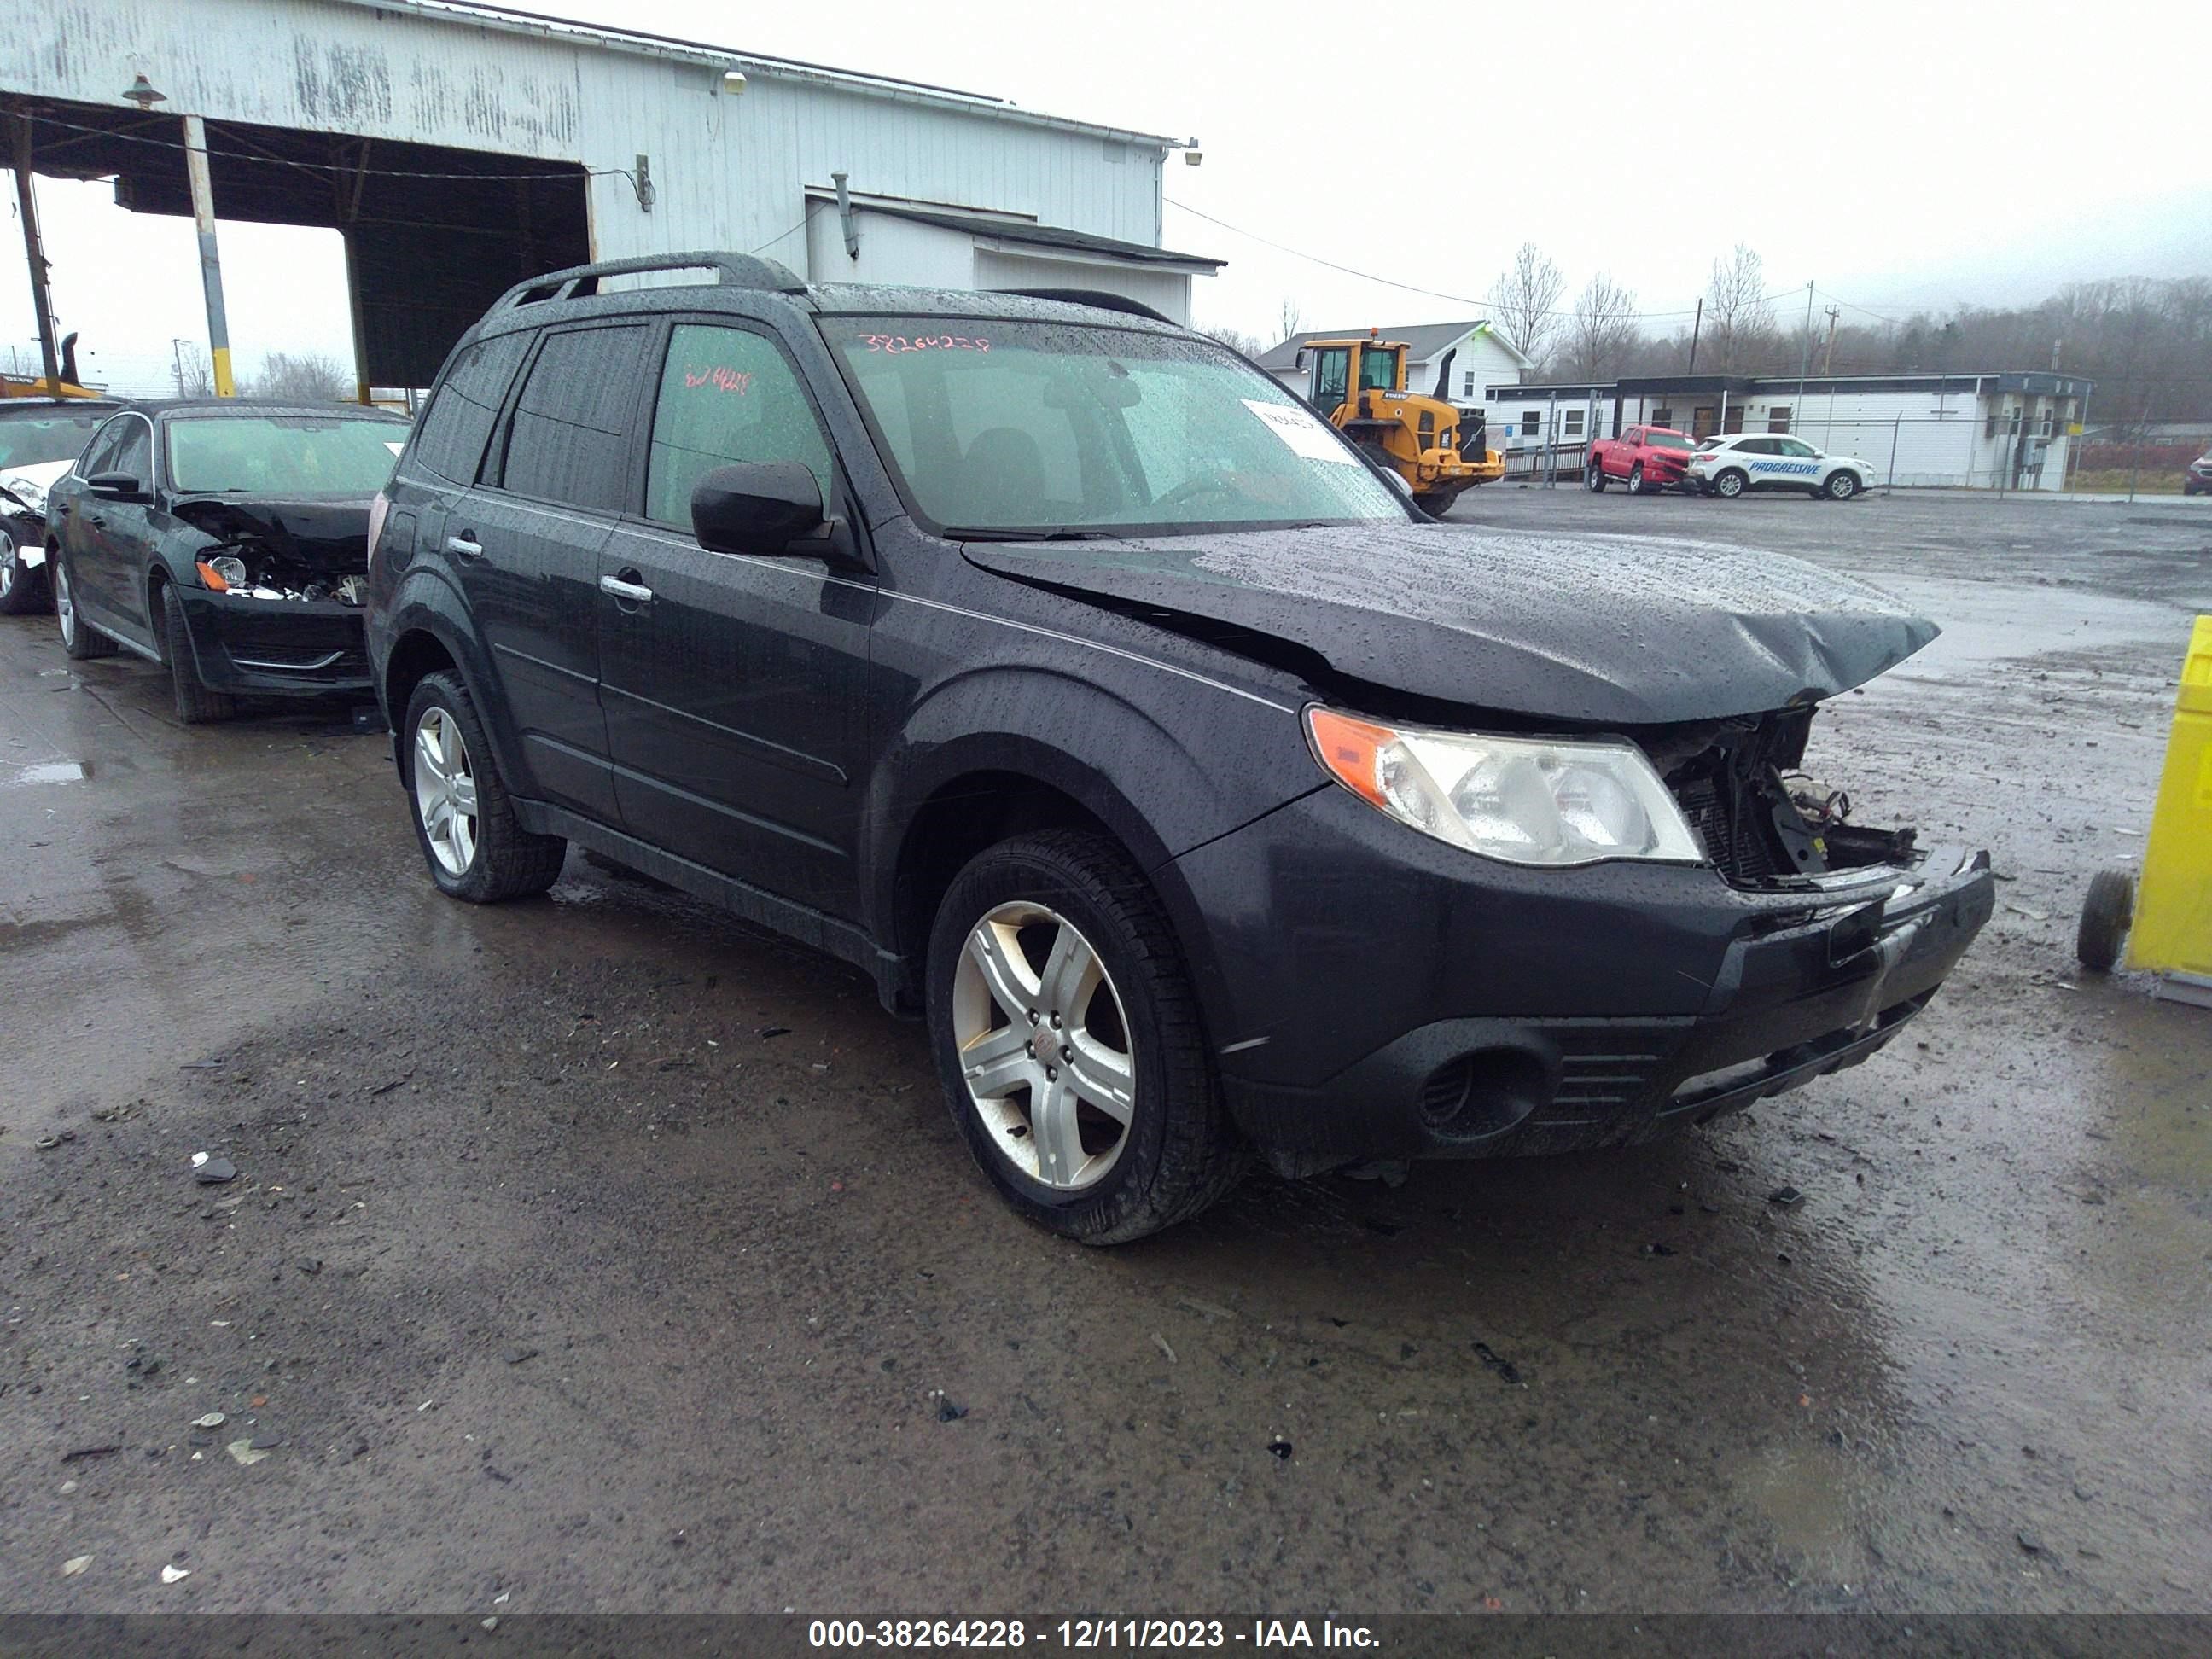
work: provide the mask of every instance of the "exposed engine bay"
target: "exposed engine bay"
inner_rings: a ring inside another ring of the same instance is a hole
[[[216,544],[195,554],[196,565],[204,583],[213,590],[264,600],[340,603],[358,607],[367,599],[366,509],[352,505],[315,502],[242,501],[225,497],[201,497],[177,501],[174,513],[213,539]]]
[[[1850,799],[1802,771],[1815,708],[1807,706],[1761,715],[1671,726],[1644,733],[1644,748],[1717,867],[1732,883],[1752,887],[1788,883],[1791,878],[1910,861],[1917,835],[1914,829],[1886,830],[1850,823]]]

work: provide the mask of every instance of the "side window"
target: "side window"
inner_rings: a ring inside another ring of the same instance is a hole
[[[1814,458],[1819,453],[1810,446],[1793,438],[1782,438],[1775,441],[1780,453],[1796,458]]]
[[[647,328],[642,323],[572,330],[548,334],[527,373],[512,416],[497,477],[488,465],[485,481],[516,495],[599,511],[618,511],[626,504],[630,428]]]
[[[531,334],[521,332],[477,342],[460,356],[422,416],[413,458],[441,477],[463,485],[474,482],[501,403]]]
[[[142,417],[131,416],[124,421],[119,448],[111,470],[129,474],[137,479],[143,489],[151,489],[153,482],[153,456],[150,428]]]
[[[772,339],[750,331],[720,325],[681,324],[672,330],[653,410],[645,509],[647,519],[674,525],[690,524],[691,492],[699,477],[717,466],[740,462],[796,461],[813,471],[826,504],[834,500],[832,454],[800,381]]]
[[[117,470],[113,463],[126,434],[125,428],[134,423],[128,416],[116,416],[96,432],[78,462],[76,470],[81,477],[89,477]]]

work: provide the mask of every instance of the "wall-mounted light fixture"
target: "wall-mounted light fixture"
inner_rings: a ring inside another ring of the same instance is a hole
[[[743,94],[747,86],[747,78],[744,73],[735,69],[725,70],[721,77],[720,88],[723,93],[732,96]]]
[[[153,87],[146,76],[143,72],[136,75],[131,87],[119,94],[122,99],[136,103],[143,110],[149,110],[154,104],[167,100],[167,95]]]
[[[1187,166],[1196,167],[1202,164],[1203,152],[1198,139],[1193,136],[1183,148],[1183,159]]]

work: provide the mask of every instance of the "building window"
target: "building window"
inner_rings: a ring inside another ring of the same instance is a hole
[[[1541,423],[1541,410],[1525,410],[1522,418],[1522,436],[1526,437],[1534,437],[1539,434]]]
[[[1463,370],[1462,380],[1462,397],[1471,402],[1477,398],[1474,372]]]
[[[2041,416],[2039,426],[2039,435],[2046,440],[2054,434],[2054,423],[2055,416],[2052,410],[2046,406]]]
[[[1984,440],[1993,439],[1997,435],[2000,411],[1996,405],[1993,404],[1985,413],[1984,428]]]
[[[1772,434],[1787,434],[1790,429],[1792,410],[1790,406],[1784,405],[1770,406],[1767,420],[1767,431]]]
[[[1664,428],[1674,429],[1674,417],[1671,409],[1662,407],[1653,411],[1650,416],[1650,423]]]
[[[1584,410],[1571,409],[1563,412],[1562,438],[1579,438],[1583,434]]]

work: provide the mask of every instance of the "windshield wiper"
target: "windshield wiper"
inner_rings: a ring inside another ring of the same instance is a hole
[[[1120,538],[1118,532],[1097,530],[1059,529],[1055,530],[971,529],[948,527],[944,532],[948,539],[992,542],[1039,542],[1112,540]]]

